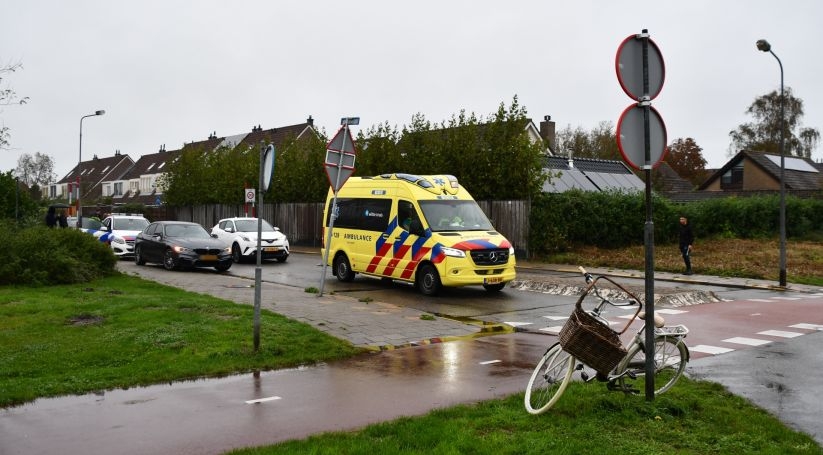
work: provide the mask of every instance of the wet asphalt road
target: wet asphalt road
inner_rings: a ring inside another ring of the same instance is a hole
[[[326,291],[336,293],[330,304],[318,305],[300,291],[306,286],[318,285],[305,275],[311,269],[319,279],[318,256],[293,255],[287,264],[264,264],[264,280],[276,283],[274,296],[302,301],[303,306],[328,307],[364,294],[389,300],[400,309],[370,315],[376,324],[399,317],[407,327],[419,322],[403,312],[431,309],[458,308],[471,316],[533,323],[535,333],[513,333],[367,354],[354,359],[305,368],[171,384],[38,401],[0,412],[0,454],[73,453],[220,453],[233,448],[268,444],[324,431],[350,429],[400,416],[421,414],[433,408],[500,397],[523,391],[534,363],[556,336],[539,330],[552,324],[547,316],[567,313],[574,298],[510,289],[489,299],[483,290],[454,290],[439,301],[421,297],[405,285],[358,279],[354,284],[326,281]],[[756,334],[805,322],[810,327],[823,327],[823,299],[811,291],[790,296],[773,290],[681,283],[685,286],[710,287],[729,301],[716,304],[699,305],[682,314],[666,315],[675,323],[684,323],[693,329],[687,341],[693,350],[688,374],[721,383],[823,443],[823,425],[819,421],[823,388],[813,373],[823,368],[823,336],[818,329],[789,329],[801,334],[795,339]],[[215,284],[215,274],[204,271],[179,274],[148,268],[143,271],[167,279],[182,280],[180,285],[204,289]],[[725,340],[734,335],[767,339],[768,343],[760,346],[736,346],[735,352],[713,355],[698,351],[700,346],[734,346]],[[254,273],[254,263],[231,268],[234,274]],[[221,286],[222,298],[246,292],[230,286]],[[496,302],[499,310],[490,312],[484,299]],[[280,302],[271,308],[285,310]]]

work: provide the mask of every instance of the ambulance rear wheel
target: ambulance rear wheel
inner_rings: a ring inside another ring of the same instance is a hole
[[[499,283],[497,284],[484,284],[483,286],[487,291],[492,292],[498,292],[502,290],[505,286],[505,283]]]
[[[339,281],[344,282],[350,282],[354,280],[355,274],[352,270],[349,260],[345,254],[340,254],[335,257],[334,264],[334,268],[337,277]]]
[[[432,296],[437,294],[441,288],[441,281],[437,270],[433,265],[427,264],[420,268],[417,274],[417,288],[422,294]]]

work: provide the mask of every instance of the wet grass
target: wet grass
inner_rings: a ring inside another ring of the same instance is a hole
[[[674,389],[649,403],[643,396],[631,396],[608,391],[599,383],[572,383],[556,406],[540,416],[532,416],[524,410],[522,393],[502,399],[434,411],[424,416],[403,418],[390,422],[375,424],[356,431],[329,433],[270,446],[233,451],[233,454],[281,454],[290,453],[335,454],[510,454],[732,454],[823,454],[823,449],[809,436],[789,429],[768,413],[729,393],[721,385],[682,378]]]
[[[759,279],[777,281],[779,273],[779,242],[777,238],[769,239],[719,239],[701,239],[696,242],[692,257],[693,272],[698,274]],[[536,259],[540,261],[597,267],[609,267],[640,270],[645,270],[645,248],[641,245],[615,249],[600,249],[589,246],[579,246],[572,251]],[[791,283],[818,285],[823,285],[823,242],[789,240],[786,247],[787,281]],[[655,271],[682,272],[685,267],[677,245],[655,245]]]
[[[261,310],[260,349],[255,353],[253,345],[253,307],[189,292],[124,275],[120,275],[83,284],[36,288],[20,287],[0,287],[0,408],[40,398],[182,380],[288,367],[350,356],[358,351],[348,343],[329,336],[307,325],[265,310]]]

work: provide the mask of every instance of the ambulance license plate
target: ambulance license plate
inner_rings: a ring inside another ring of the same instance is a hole
[[[484,280],[484,284],[498,284],[502,282],[502,277],[492,277],[490,278],[485,278]]]

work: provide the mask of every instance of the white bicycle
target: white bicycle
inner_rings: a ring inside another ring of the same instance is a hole
[[[642,303],[630,292],[607,277],[601,276],[594,278],[583,268],[579,267],[589,286],[577,302],[575,310],[560,333],[560,341],[550,346],[537,364],[529,380],[524,399],[526,410],[531,414],[540,414],[551,408],[561,397],[575,372],[579,372],[582,380],[586,382],[596,379],[607,383],[607,389],[635,394],[644,389],[646,372],[645,323]],[[684,340],[689,331],[684,325],[666,326],[663,318],[655,314],[654,347],[654,395],[668,391],[682,375],[689,359],[689,351]],[[615,332],[601,315],[606,304],[617,307],[637,306],[635,314],[621,332]],[[596,284],[601,279],[610,282],[629,297],[629,301],[620,303],[609,300]],[[644,320],[643,326],[639,329],[624,349],[618,335],[626,331],[635,317]],[[595,308],[587,311],[582,309],[582,303],[589,295],[596,299]]]

